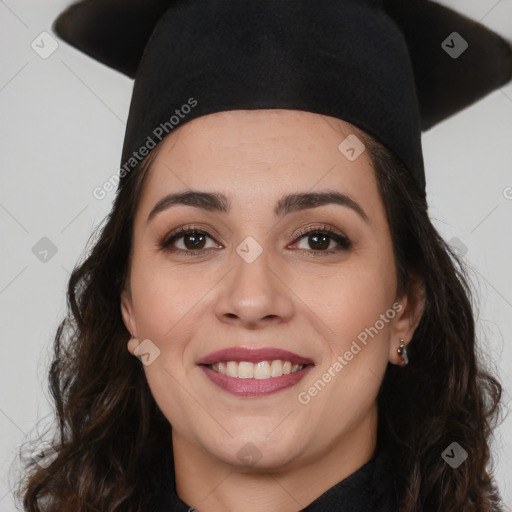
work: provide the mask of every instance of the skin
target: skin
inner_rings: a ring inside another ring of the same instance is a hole
[[[337,119],[300,110],[227,111],[197,118],[173,130],[164,142],[146,177],[135,220],[130,278],[120,300],[123,319],[128,331],[138,339],[127,343],[132,355],[140,340],[150,339],[161,353],[144,371],[155,400],[172,426],[177,492],[183,501],[202,512],[228,510],[293,512],[301,509],[368,461],[376,448],[377,416],[376,397],[388,363],[400,364],[403,360],[396,352],[402,337],[407,344],[419,322],[424,306],[422,286],[415,283],[405,295],[397,298],[397,281],[390,233],[371,162],[365,152],[352,163],[337,148],[348,134],[359,133],[352,125]],[[264,397],[246,398],[234,396],[213,385],[195,362],[212,351],[233,346],[252,348],[279,347],[312,359],[316,365],[297,385]],[[398,301],[402,308],[348,363],[307,405],[298,402],[298,394],[313,385],[350,347],[359,334],[374,323]],[[367,222],[349,207],[331,204],[290,213],[277,219],[272,210],[284,194],[333,190],[347,194],[367,213]],[[230,197],[230,213],[210,212],[187,205],[175,205],[146,220],[154,205],[168,193],[192,190],[224,193]],[[180,226],[193,226],[208,233],[200,254],[188,256],[176,251],[194,248],[189,237],[180,237],[166,251],[159,248],[159,240]],[[331,237],[322,249],[311,240],[313,232],[301,238],[297,233],[300,228],[317,228],[316,233],[326,224],[350,239],[351,247],[345,250]],[[254,238],[264,251],[249,265],[235,250],[248,235]],[[236,454],[250,441],[262,456],[254,466],[243,463]]]

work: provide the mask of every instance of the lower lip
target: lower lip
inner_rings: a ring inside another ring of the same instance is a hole
[[[201,364],[201,368],[208,378],[219,387],[228,392],[241,397],[259,397],[272,394],[295,385],[307,375],[313,366],[308,365],[298,372],[292,373],[278,377],[272,377],[265,379],[256,379],[252,378],[248,379],[227,376],[209,368]]]

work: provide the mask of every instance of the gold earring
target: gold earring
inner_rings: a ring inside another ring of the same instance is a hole
[[[409,361],[407,352],[407,348],[404,342],[404,339],[401,339],[399,348],[397,349],[397,353],[402,356],[403,360],[402,366],[408,365]]]

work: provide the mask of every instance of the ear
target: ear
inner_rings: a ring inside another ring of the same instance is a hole
[[[400,310],[397,309],[397,313],[391,333],[391,338],[389,358],[390,362],[398,365],[402,364],[402,358],[397,352],[401,339],[403,339],[406,346],[410,342],[424,312],[426,298],[424,280],[417,276],[412,276],[410,282],[409,289],[398,301],[401,306]]]
[[[128,287],[125,287],[121,294],[121,311],[123,322],[125,326],[128,331],[133,337],[137,337],[137,329],[136,324],[131,295],[131,293]]]

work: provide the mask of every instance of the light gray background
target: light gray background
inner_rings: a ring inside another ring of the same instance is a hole
[[[114,192],[102,200],[95,199],[91,192],[117,171],[132,88],[131,80],[83,55],[60,41],[58,49],[44,60],[30,46],[44,30],[50,32],[53,20],[70,2],[66,0],[0,0],[0,49],[2,57],[0,72],[1,159],[0,224],[2,230],[0,280],[1,339],[0,379],[0,512],[15,511],[10,492],[15,467],[11,464],[21,442],[50,413],[46,377],[52,341],[58,323],[65,313],[65,290],[70,271],[78,260],[92,231],[109,211]],[[512,271],[512,187],[512,156],[512,83],[472,107],[439,125],[424,135],[424,153],[427,172],[427,189],[431,218],[444,237],[449,241],[456,237],[467,248],[466,259],[474,269],[475,283],[479,293],[478,333],[486,339],[481,349],[494,360],[505,389],[504,402],[508,410],[512,385]],[[442,0],[445,4],[483,23],[512,41],[512,0]],[[512,419],[510,415],[495,434],[494,453],[498,481],[505,503],[512,504]],[[57,254],[44,264],[33,253],[31,248],[43,237],[48,237],[58,248]]]

